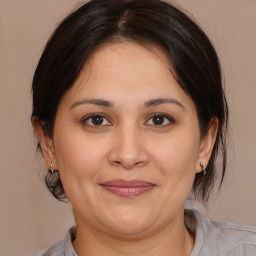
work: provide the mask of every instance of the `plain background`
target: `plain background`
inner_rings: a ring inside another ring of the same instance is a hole
[[[35,140],[30,122],[31,106],[31,82],[36,65],[47,39],[57,23],[79,2],[74,0],[0,0],[0,256],[22,256],[63,238],[68,227],[74,224],[70,205],[61,203],[54,199],[45,188],[41,179],[45,167],[35,153]],[[203,210],[206,215],[214,219],[228,220],[243,224],[256,225],[256,131],[256,81],[255,77],[256,49],[256,34],[255,30],[256,20],[256,0],[176,0],[177,3],[193,14],[212,40],[220,57],[225,75],[226,90],[231,112],[230,133],[233,142],[230,146],[226,180],[223,187],[222,193],[215,203],[209,205],[209,211]]]

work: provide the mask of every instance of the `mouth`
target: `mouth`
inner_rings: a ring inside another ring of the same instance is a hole
[[[151,183],[149,182],[138,180],[113,180],[100,184],[104,189],[117,195],[123,197],[135,197],[150,191],[151,190],[156,187],[156,184]]]

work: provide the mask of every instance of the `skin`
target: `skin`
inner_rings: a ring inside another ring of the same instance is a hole
[[[87,61],[71,89],[63,97],[58,108],[54,128],[53,139],[47,137],[39,120],[35,117],[32,121],[43,151],[45,163],[48,168],[53,164],[53,168],[59,172],[67,196],[72,204],[77,227],[77,237],[73,244],[74,248],[79,255],[173,255],[177,256],[190,254],[193,248],[194,238],[187,230],[184,224],[184,203],[191,189],[196,173],[201,171],[200,162],[207,166],[215,140],[218,120],[213,120],[212,125],[205,137],[201,139],[196,109],[192,100],[176,82],[161,50],[153,46],[151,51],[132,42],[121,42],[101,46]],[[156,185],[152,190],[138,196],[126,198],[112,193],[104,189],[99,184],[115,179],[148,181]],[[100,106],[84,102],[84,99],[103,99],[112,103],[112,107]],[[171,102],[145,107],[143,103],[156,98],[170,98]],[[88,116],[100,113],[103,117],[101,125],[95,125]],[[153,116],[159,113],[166,116],[157,120]]]

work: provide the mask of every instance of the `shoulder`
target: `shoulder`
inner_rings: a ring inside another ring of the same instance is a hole
[[[68,231],[64,240],[57,242],[41,250],[28,255],[26,256],[72,256],[77,256],[77,255],[74,250],[72,244],[72,240],[74,240],[76,236],[76,228],[75,226],[71,228]]]
[[[62,240],[47,247],[41,250],[28,255],[26,256],[64,256],[64,240]]]
[[[234,223],[226,222],[208,221],[208,227],[212,233],[211,237],[222,247],[225,248],[226,255],[233,255],[231,256],[240,255],[256,255],[256,228],[248,226],[235,224]]]
[[[197,223],[197,231],[203,233],[202,237],[204,241],[202,247],[202,251],[213,251],[217,254],[212,255],[243,256],[251,256],[256,255],[256,228],[249,226],[235,224],[230,222],[222,221],[212,221],[203,217],[199,212],[195,212]]]

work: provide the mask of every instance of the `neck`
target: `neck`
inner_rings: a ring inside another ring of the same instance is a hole
[[[92,256],[96,255],[113,256],[154,256],[188,256],[192,251],[194,243],[194,238],[187,230],[184,224],[184,212],[176,219],[170,221],[169,225],[167,225],[160,227],[156,230],[149,232],[143,232],[143,234],[125,235],[103,232],[87,223],[80,221],[75,214],[77,226],[77,238],[73,241],[73,246],[76,252],[80,256]]]

